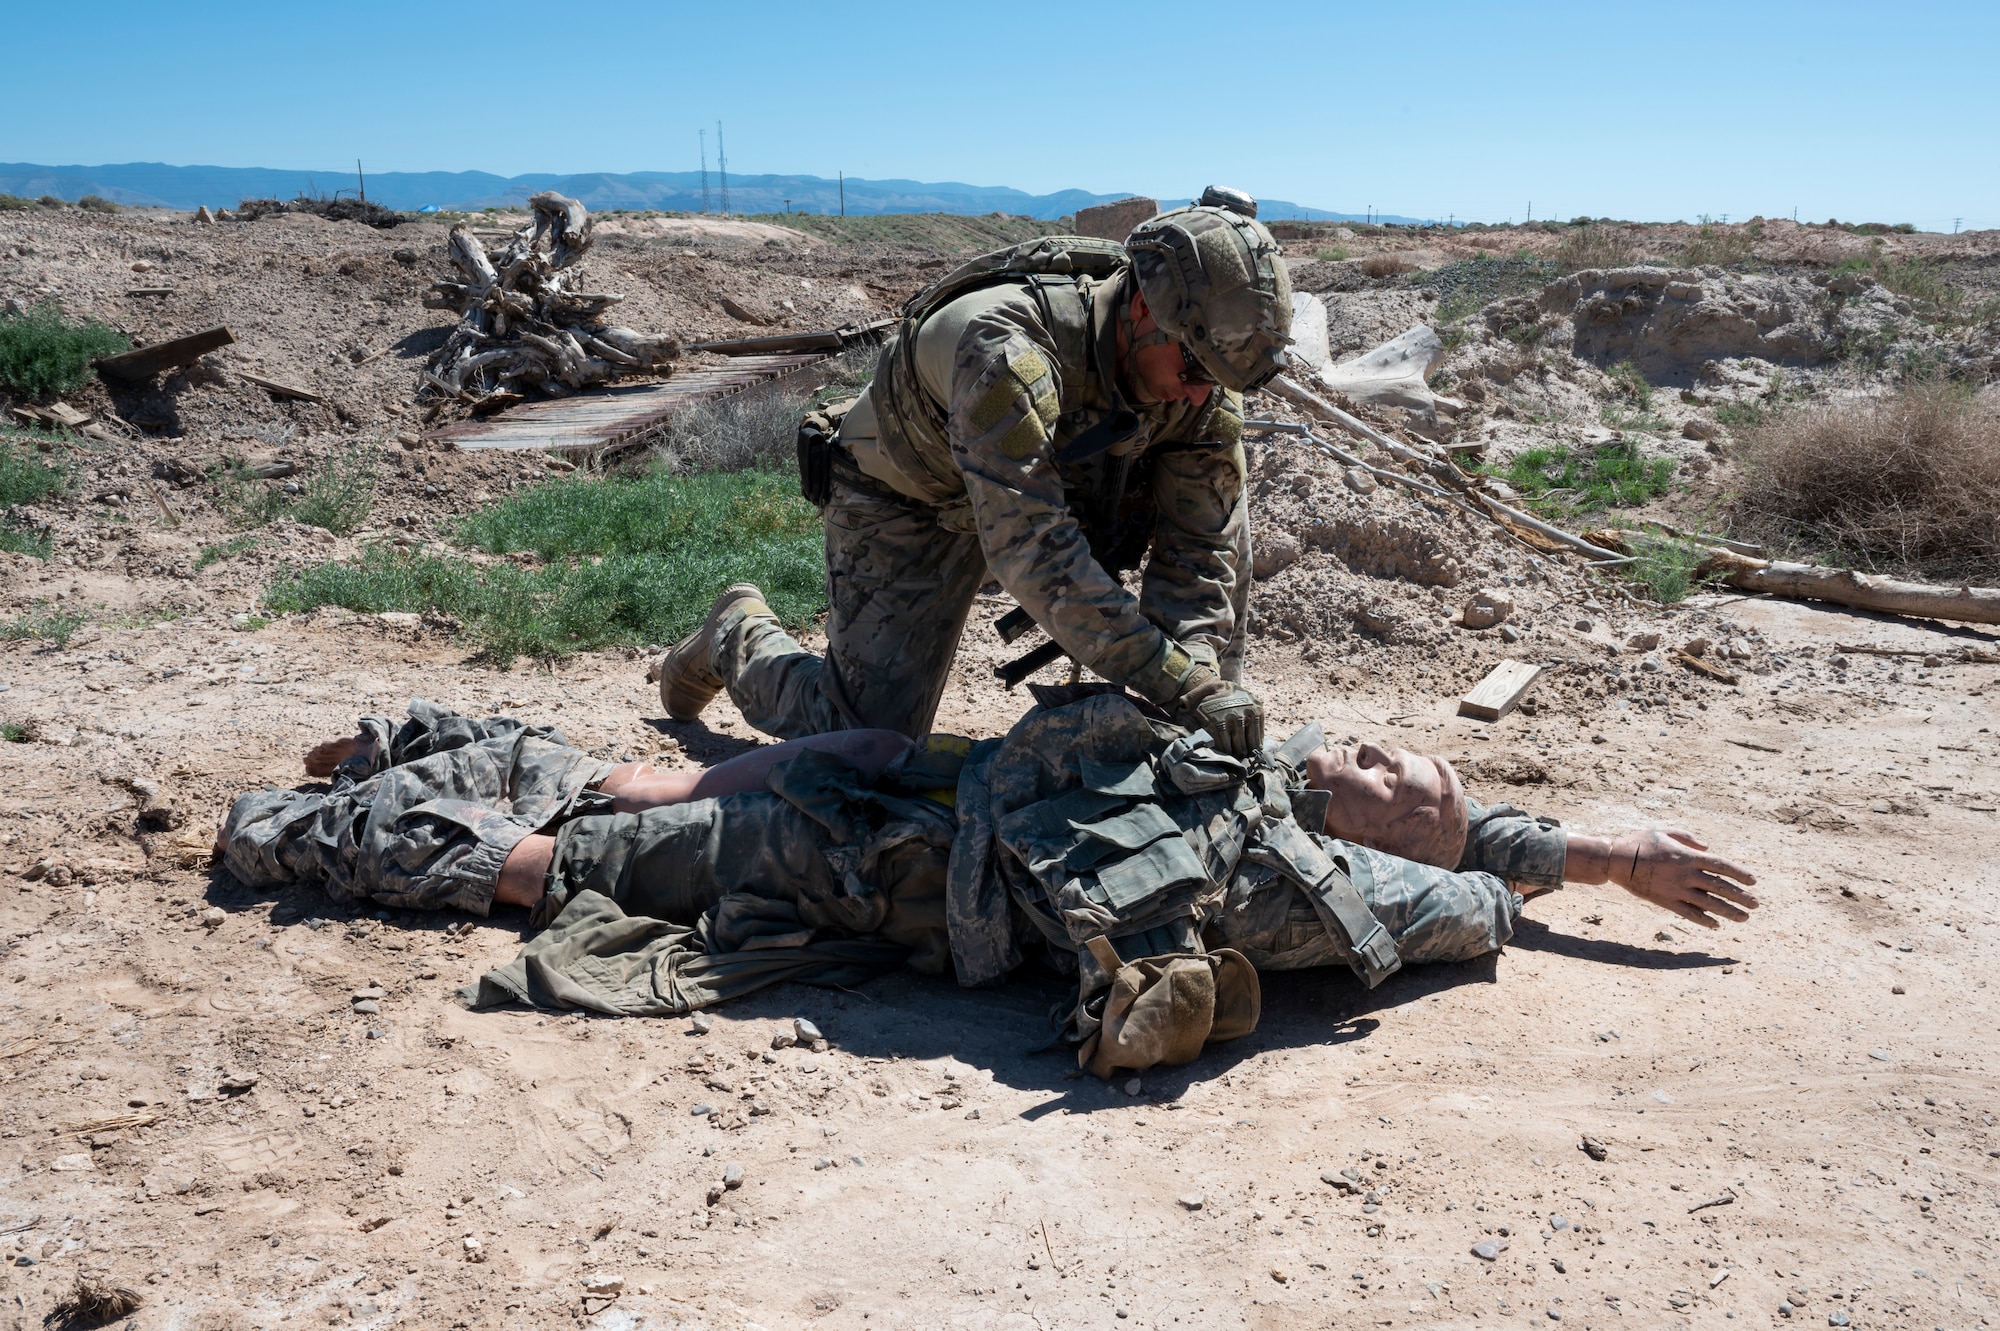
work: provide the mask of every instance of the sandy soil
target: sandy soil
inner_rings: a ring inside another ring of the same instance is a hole
[[[1474,790],[1604,832],[1655,821],[1683,825],[1756,870],[1766,905],[1749,924],[1704,934],[1613,889],[1570,889],[1532,903],[1513,945],[1477,964],[1411,969],[1369,994],[1344,972],[1269,977],[1262,1029],[1187,1066],[1107,1087],[1041,1046],[1064,985],[1033,973],[990,992],[895,975],[850,992],[787,987],[717,1011],[706,1035],[686,1023],[467,1013],[452,991],[516,951],[522,920],[344,911],[311,891],[260,896],[205,865],[207,835],[235,791],[298,781],[301,750],[414,696],[556,724],[593,752],[708,764],[757,742],[726,702],[693,726],[664,721],[635,652],[496,671],[436,628],[327,611],[252,630],[237,619],[277,566],[351,548],[287,526],[256,552],[195,569],[195,550],[223,533],[197,488],[167,490],[181,526],[86,496],[51,520],[58,558],[4,565],[9,613],[57,596],[96,615],[68,648],[0,642],[0,718],[29,732],[0,755],[0,1325],[37,1326],[80,1271],[109,1274],[145,1296],[131,1326],[214,1330],[333,1323],[373,1327],[1210,1327],[1772,1324],[1962,1328],[1993,1318],[2000,1139],[1991,978],[2000,945],[1998,666],[1959,663],[1952,649],[1996,637],[1769,601],[1702,597],[1669,614],[1598,602],[1573,575],[1443,524],[1416,540],[1414,504],[1343,489],[1338,471],[1271,447],[1258,461],[1260,535],[1289,530],[1302,550],[1261,587],[1250,671],[1280,726],[1389,736],[1460,762]],[[390,466],[388,501],[473,507],[531,471],[419,448]],[[998,600],[976,614],[940,726],[996,734],[1023,705],[991,681]],[[1562,662],[1525,712],[1488,727],[1452,715],[1465,684],[1507,654]],[[1741,648],[1737,686],[1645,673],[1632,633]],[[1512,647],[1448,622],[1469,586],[1508,586],[1526,635]],[[157,431],[94,468],[142,476],[189,444]],[[200,384],[178,390],[194,443],[219,447],[224,416],[202,417]],[[816,1022],[831,1050],[772,1049],[796,1016]],[[1382,632],[1350,627],[1362,594],[1384,604]],[[240,411],[267,425],[301,409],[244,398]],[[906,255],[878,275],[905,290],[925,275]]]

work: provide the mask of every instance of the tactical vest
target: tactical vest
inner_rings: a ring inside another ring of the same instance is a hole
[[[1062,391],[1054,434],[1058,453],[1108,415],[1108,404],[1092,402],[1097,356],[1092,344],[1092,294],[1130,268],[1126,251],[1115,242],[1079,237],[1058,236],[1027,242],[971,260],[906,301],[897,331],[884,347],[870,392],[881,425],[880,442],[896,466],[909,476],[927,476],[947,494],[964,485],[951,454],[947,411],[923,389],[916,365],[916,340],[924,321],[950,302],[973,291],[1003,283],[1027,285],[1055,342]]]
[[[1067,1023],[1073,1038],[1086,1045],[1103,1032],[1107,1011],[1120,1000],[1141,1004],[1147,977],[1171,978],[1177,958],[1210,957],[1202,938],[1238,873],[1283,876],[1311,902],[1342,960],[1371,988],[1401,967],[1393,939],[1369,909],[1353,877],[1358,867],[1336,857],[1309,828],[1323,827],[1328,795],[1305,787],[1304,760],[1325,742],[1316,725],[1246,763],[1210,747],[1208,736],[1150,718],[1127,696],[1098,685],[1056,691],[1035,686],[1043,706],[1018,724],[981,775],[984,810],[965,808],[968,791],[961,783],[961,844],[953,849],[954,892],[970,886],[960,871],[965,831],[992,837],[991,872],[1059,961],[1074,962],[1080,995]],[[1246,981],[1228,958],[1210,968],[1218,985],[1232,972],[1239,987]],[[1250,970],[1246,985],[1254,1010],[1255,974]]]

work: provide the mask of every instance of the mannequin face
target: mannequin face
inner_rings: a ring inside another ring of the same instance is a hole
[[[1324,831],[1330,835],[1412,860],[1449,869],[1456,866],[1462,854],[1467,823],[1466,801],[1455,771],[1440,758],[1367,742],[1353,747],[1327,746],[1308,758],[1308,785],[1332,794]]]
[[[1200,371],[1190,371],[1179,342],[1171,342],[1132,349],[1121,335],[1119,351],[1128,360],[1127,373],[1141,382],[1153,397],[1166,402],[1186,401],[1196,408],[1203,406],[1214,389],[1213,383],[1193,376]],[[1133,336],[1140,337],[1157,330],[1157,325],[1141,294],[1134,291],[1130,309]]]

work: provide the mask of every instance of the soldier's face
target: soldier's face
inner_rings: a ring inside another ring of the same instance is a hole
[[[1169,343],[1140,347],[1129,352],[1132,361],[1131,372],[1140,379],[1153,397],[1166,402],[1186,401],[1197,408],[1205,404],[1215,385],[1189,373],[1187,360],[1179,343]],[[1142,296],[1134,293],[1132,309],[1133,336],[1142,337],[1158,328]]]
[[[1327,746],[1308,759],[1308,784],[1331,793],[1325,828],[1326,833],[1407,858],[1448,868],[1456,864],[1462,849],[1466,819],[1464,796],[1455,772],[1441,758],[1369,743],[1348,747]]]

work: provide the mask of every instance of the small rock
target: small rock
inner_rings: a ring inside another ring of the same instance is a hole
[[[261,1074],[250,1072],[231,1071],[224,1074],[218,1084],[218,1089],[226,1093],[239,1094],[247,1092],[256,1086],[261,1079]]]
[[[211,907],[204,911],[200,921],[207,928],[214,929],[224,923],[227,917],[224,911],[218,907]]]
[[[1868,1056],[1872,1059],[1883,1062],[1889,1062],[1893,1061],[1893,1057],[1887,1050],[1869,1050]]]
[[[1378,487],[1372,474],[1359,467],[1348,467],[1343,470],[1343,481],[1349,490],[1359,495],[1371,495]]]
[[[691,1018],[690,1029],[689,1033],[696,1036],[705,1035],[712,1029],[714,1022],[712,1016],[706,1012],[697,1012]]]
[[[815,1171],[819,1171],[834,1167],[835,1163],[831,1158],[821,1157],[814,1161],[813,1168]]]
[[[1573,622],[1572,628],[1577,632],[1586,634],[1592,632],[1594,627],[1594,622],[1587,618],[1580,618]]]
[[[1630,649],[1641,652],[1651,652],[1659,646],[1661,635],[1653,631],[1635,631],[1627,637],[1626,644]]]
[[[1571,1222],[1565,1217],[1561,1215],[1552,1215],[1549,1223],[1552,1231],[1560,1231],[1568,1229]]]
[[[373,985],[354,991],[351,995],[351,1001],[379,1000],[388,996],[385,988],[378,986]]]
[[[1828,1325],[1835,1327],[1846,1327],[1850,1325],[1849,1315],[1844,1311],[1836,1310],[1828,1314]]]
[[[1897,995],[1902,995],[1906,993],[1906,987],[1900,984],[1892,986],[1892,994]]]
[[[1640,670],[1652,673],[1660,673],[1664,671],[1664,664],[1656,654],[1649,654],[1642,659],[1639,665]],[[1658,635],[1648,635],[1656,638]]]
[[[1143,1088],[1142,1080],[1136,1076],[1125,1082],[1122,1088],[1126,1095],[1135,1097],[1139,1095]]]
[[[1608,1148],[1600,1141],[1592,1137],[1584,1136],[1580,1142],[1580,1149],[1590,1158],[1597,1161],[1605,1161],[1608,1156]]]
[[[1502,623],[1512,615],[1514,608],[1513,600],[1504,593],[1488,588],[1483,588],[1474,592],[1463,607],[1461,621],[1467,630],[1482,630]]]
[[[466,1261],[474,1263],[483,1263],[488,1259],[480,1240],[475,1237],[467,1236],[463,1241],[463,1249]]]
[[[151,271],[155,266],[151,261],[143,260],[136,260],[131,265],[131,271],[138,273],[143,273]]]
[[[1844,671],[1850,668],[1851,662],[1849,658],[1844,655],[1837,654],[1831,658],[1830,664],[1836,671]]]
[[[1290,1277],[1283,1269],[1273,1268],[1269,1273],[1271,1278],[1276,1282],[1282,1284],[1288,1283]]]
[[[1498,635],[1502,641],[1510,645],[1519,642],[1522,636],[1521,632],[1511,624],[1504,624],[1500,627]]]
[[[702,1117],[712,1116],[716,1111],[713,1106],[704,1103],[695,1105],[690,1111],[691,1116]]]
[[[622,1293],[624,1288],[624,1280],[622,1276],[605,1273],[592,1273],[581,1278],[585,1294],[595,1297],[611,1297]]]
[[[1704,637],[1695,637],[1686,642],[1682,649],[1686,654],[1696,657],[1704,656],[1708,651],[1710,644],[1708,639]]]
[[[1475,1243],[1471,1250],[1472,1255],[1484,1261],[1496,1261],[1499,1255],[1508,1249],[1509,1245],[1503,1241],[1488,1239]]]
[[[352,1009],[356,1014],[373,1015],[380,1012],[380,1004],[374,999],[364,999],[353,1002]]]
[[[1776,1310],[1781,1317],[1790,1318],[1795,1311],[1793,1305],[1788,1301],[1781,1301]]]
[[[964,1116],[968,1120],[978,1120],[981,1116],[981,1111],[976,1108],[970,1111]]]
[[[821,1032],[813,1022],[803,1018],[795,1018],[793,1025],[796,1042],[803,1045],[809,1045],[824,1038]]]
[[[1941,667],[1944,663],[1943,658],[1935,654],[1930,654],[1922,657],[1922,665],[1927,668],[1936,668]]]
[[[706,1201],[708,1205],[713,1206],[724,1196],[725,1190],[721,1183],[713,1183],[708,1188],[706,1194]]]
[[[1260,534],[1253,548],[1253,575],[1260,579],[1269,578],[1298,562],[1302,555],[1299,543],[1293,535],[1282,530],[1276,530],[1267,535]]]
[[[722,1182],[725,1188],[733,1190],[741,1187],[745,1177],[745,1167],[739,1163],[731,1163],[725,1166]]]
[[[777,1050],[791,1047],[797,1043],[797,1037],[789,1032],[780,1032],[773,1035],[771,1041],[771,1048]]]
[[[1694,417],[1683,423],[1681,434],[1685,438],[1698,441],[1707,441],[1717,437],[1720,428],[1716,422],[1702,417]]]
[[[1203,1210],[1205,1203],[1205,1196],[1198,1193],[1184,1195],[1178,1198],[1178,1204],[1189,1212]]]

